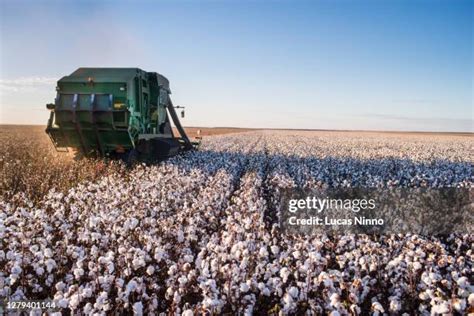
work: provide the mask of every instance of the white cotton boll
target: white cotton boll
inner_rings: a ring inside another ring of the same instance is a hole
[[[90,315],[92,311],[93,307],[91,303],[89,302],[84,306],[83,311],[83,313],[86,315]]]
[[[45,271],[43,267],[40,266],[36,268],[35,271],[38,276],[42,276],[43,275]]]
[[[145,266],[146,264],[143,257],[137,257],[132,260],[132,264],[134,269],[137,270]]]
[[[194,259],[193,255],[185,255],[183,259],[184,259],[185,262],[191,263],[195,260]]]
[[[61,298],[63,299],[59,299],[57,303],[60,308],[67,308],[69,304],[69,300],[65,298]]]
[[[456,281],[456,282],[459,287],[463,289],[466,289],[470,285],[468,280],[467,277],[462,277],[460,278]]]
[[[474,293],[471,293],[468,297],[468,302],[470,306],[474,307]]]
[[[292,297],[296,299],[298,296],[299,292],[298,288],[293,286],[294,287],[290,287],[290,290],[289,288],[288,292]]]
[[[464,299],[460,299],[456,298],[454,299],[453,300],[453,305],[454,309],[458,311],[459,312],[463,312],[466,307],[466,300]]]
[[[81,268],[75,268],[73,272],[76,280],[79,280],[84,274],[84,270]]]
[[[283,300],[284,304],[288,307],[285,308],[291,308],[292,303],[293,305],[294,300],[292,296],[288,293],[285,293],[284,298],[283,296]]]
[[[48,273],[51,273],[52,271],[56,266],[56,262],[53,259],[49,259],[45,262]]]
[[[131,217],[129,224],[129,228],[132,230],[136,228],[139,223],[139,220],[133,217],[132,219]]]
[[[153,275],[153,274],[155,270],[155,268],[151,265],[147,267],[146,272],[148,275]]]
[[[331,293],[329,300],[330,298],[330,305],[334,307],[336,307],[340,305],[340,298],[338,294],[337,293],[333,293],[332,295]]]
[[[428,300],[430,298],[429,294],[424,291],[423,291],[419,293],[418,297],[422,300]]]
[[[168,287],[166,291],[165,296],[168,300],[169,299],[174,296],[174,292],[175,292],[173,288],[172,287]]]
[[[110,274],[111,274],[115,271],[115,267],[113,262],[108,262],[107,265],[107,269],[109,273]]]
[[[88,298],[92,297],[92,289],[88,287],[86,288],[84,288],[81,292],[81,296],[84,298]]]
[[[43,252],[45,257],[49,258],[53,257],[53,253],[51,249],[49,248],[45,248]]]
[[[361,308],[355,304],[353,304],[350,306],[350,310],[353,314],[357,315],[360,315],[361,313]]]
[[[173,301],[175,304],[179,304],[181,300],[181,297],[178,291],[176,291],[173,296]]]
[[[143,315],[143,306],[142,302],[137,302],[133,304],[133,311],[134,315],[139,316]]]
[[[177,266],[175,265],[171,265],[168,270],[168,274],[171,276],[175,274],[177,271]]]
[[[69,307],[73,310],[77,309],[77,308],[80,303],[80,299],[79,295],[72,295],[69,301]]]
[[[338,311],[334,310],[336,311],[333,311],[328,315],[333,316],[341,316],[341,315]]]
[[[290,274],[290,270],[287,268],[285,267],[281,269],[279,274],[282,279],[283,282],[286,283]]]
[[[449,313],[449,306],[447,302],[442,302],[433,306],[432,307],[431,312],[435,314],[445,314]]]
[[[183,231],[179,230],[177,233],[177,240],[180,244],[181,243],[184,241],[184,235]]]
[[[182,316],[194,316],[194,314],[192,310],[190,309],[186,309],[188,310],[184,310],[182,314]]]
[[[260,257],[265,258],[269,255],[268,254],[267,247],[261,247],[259,251],[259,253]]]
[[[329,278],[327,278],[323,280],[324,286],[327,288],[332,288],[333,286],[333,281]]]
[[[181,287],[183,287],[188,281],[186,277],[187,276],[183,276],[179,278],[178,277],[178,281]]]
[[[371,307],[374,312],[384,313],[385,311],[383,307],[379,302],[375,301],[376,302],[373,302]]]
[[[21,274],[22,270],[20,266],[16,263],[15,264],[11,269],[11,274],[15,274],[17,275]]]
[[[66,286],[64,282],[60,281],[61,282],[56,283],[55,287],[57,291],[63,292]]]
[[[389,310],[392,312],[397,312],[401,310],[401,303],[397,299],[394,299],[390,300]]]
[[[128,293],[134,292],[137,289],[138,285],[136,281],[132,279],[133,280],[130,280],[126,287],[127,294]]]
[[[154,259],[158,262],[160,262],[164,257],[165,253],[163,249],[159,247],[155,248],[155,250]]]
[[[416,271],[420,270],[422,268],[422,264],[421,266],[420,262],[417,261],[413,263],[413,269]]]
[[[278,246],[274,245],[273,246],[272,244],[271,249],[272,254],[277,255],[279,254],[280,250],[280,248]]]
[[[295,250],[292,254],[295,259],[297,259],[301,258],[301,253],[298,249],[296,252]]]
[[[244,293],[248,292],[250,288],[248,284],[246,283],[241,283],[240,286],[240,292]]]
[[[377,271],[377,264],[375,262],[371,262],[369,266],[369,271],[372,272]]]
[[[20,277],[16,274],[11,274],[10,277],[10,285],[14,285],[15,283],[19,278]]]

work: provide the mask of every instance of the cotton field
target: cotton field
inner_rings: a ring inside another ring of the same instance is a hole
[[[321,132],[257,131],[243,133],[206,137],[200,149],[154,165],[139,164],[128,171],[113,164],[109,172],[85,179],[67,190],[54,187],[37,201],[25,192],[6,194],[0,202],[0,300],[33,299],[54,299],[61,308],[59,313],[90,314],[146,314],[187,315],[287,315],[334,315],[463,314],[474,313],[474,234],[444,236],[392,235],[373,236],[363,235],[284,235],[279,228],[279,193],[283,188],[306,187],[472,187],[474,183],[473,164],[473,142],[471,136]]]

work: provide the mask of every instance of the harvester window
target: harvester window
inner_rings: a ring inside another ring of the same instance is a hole
[[[166,105],[168,98],[168,94],[166,90],[162,89],[160,89],[159,102],[162,105]]]

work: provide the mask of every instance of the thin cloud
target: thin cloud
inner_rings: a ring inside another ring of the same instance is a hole
[[[0,93],[18,92],[35,91],[42,87],[50,87],[51,85],[55,85],[58,79],[50,77],[22,77],[15,79],[0,79]]]

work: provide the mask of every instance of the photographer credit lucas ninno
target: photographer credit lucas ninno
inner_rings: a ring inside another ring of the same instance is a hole
[[[305,234],[310,233],[395,233],[444,234],[473,232],[472,203],[469,189],[377,189],[345,188],[341,189],[288,190],[283,192],[280,207],[280,227],[284,232]]]

